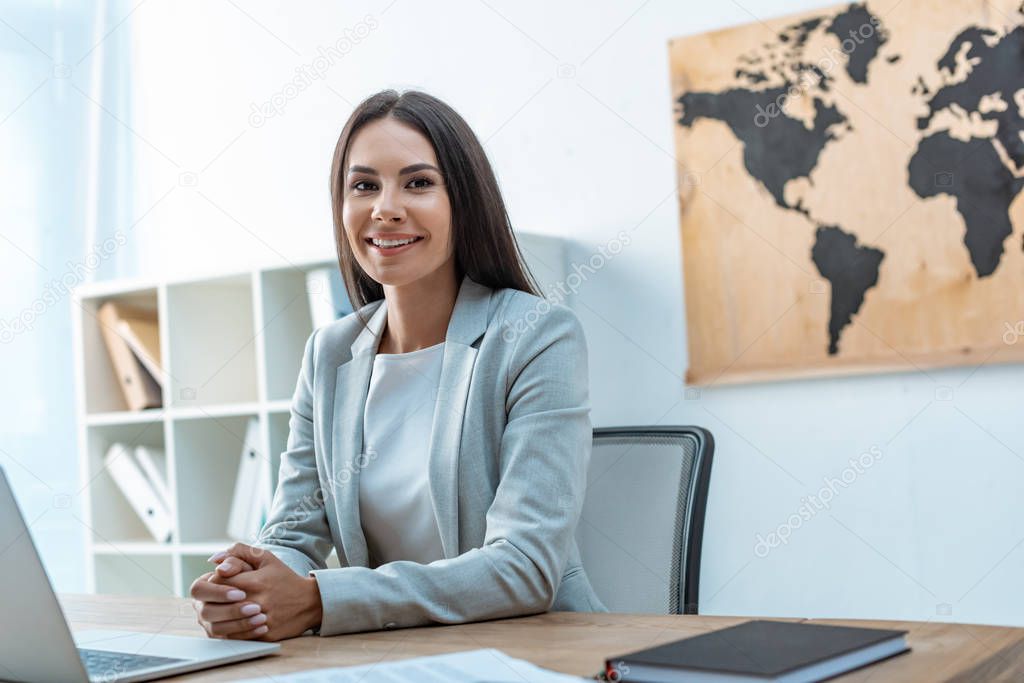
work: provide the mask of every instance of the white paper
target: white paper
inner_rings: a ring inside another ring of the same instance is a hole
[[[548,671],[523,660],[513,658],[496,649],[481,649],[469,651],[349,667],[317,669],[287,674],[274,674],[273,678],[276,683],[579,683],[587,679]],[[239,683],[266,683],[266,677],[247,679]]]

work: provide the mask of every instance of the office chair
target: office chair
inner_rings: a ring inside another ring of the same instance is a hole
[[[612,612],[671,614],[698,614],[699,577],[703,531],[714,445],[712,434],[703,428],[690,426],[672,427],[603,427],[594,430],[588,486],[576,535],[585,571],[599,597]]]

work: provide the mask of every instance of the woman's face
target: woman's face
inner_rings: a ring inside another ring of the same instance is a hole
[[[421,279],[449,263],[455,249],[450,243],[451,227],[451,207],[432,144],[416,129],[388,117],[367,124],[359,130],[350,144],[344,178],[343,224],[351,248],[358,263],[371,278],[383,285],[402,286]],[[415,240],[410,244],[390,248],[390,242]],[[373,244],[374,239],[386,240],[384,244]]]

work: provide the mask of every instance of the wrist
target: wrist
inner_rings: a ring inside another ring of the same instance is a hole
[[[321,598],[318,584],[314,575],[303,579],[307,585],[307,614],[306,623],[307,629],[313,629],[318,631],[322,623],[323,611]]]

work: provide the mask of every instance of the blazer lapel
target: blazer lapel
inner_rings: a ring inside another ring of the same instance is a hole
[[[373,363],[386,318],[386,303],[381,299],[368,321],[367,327],[363,328],[351,346],[352,359],[337,368],[334,402],[334,416],[332,438],[333,460],[333,479],[331,483],[340,522],[339,534],[344,548],[337,549],[344,554],[344,564],[350,566],[368,566],[368,552],[359,517],[359,471],[366,462],[361,456],[363,449],[363,417]]]
[[[477,352],[473,345],[486,330],[491,289],[472,280],[467,275],[461,283],[445,338],[445,346],[429,445],[428,472],[431,500],[441,539],[444,556],[450,558],[459,555],[458,520],[458,458],[470,382]],[[386,321],[387,303],[382,299],[352,345],[352,358],[337,369],[332,442],[335,479],[332,483],[336,498],[345,563],[350,566],[368,566],[368,551],[359,516],[359,470],[368,463],[360,455],[363,449],[363,420],[373,362]]]
[[[478,350],[473,345],[486,330],[491,289],[472,280],[468,276],[463,279],[446,335],[446,340],[430,442],[428,467],[431,499],[440,534],[445,558],[451,558],[460,554],[458,515],[458,460],[470,382]]]

